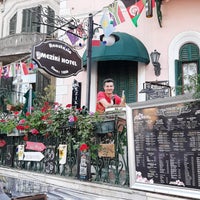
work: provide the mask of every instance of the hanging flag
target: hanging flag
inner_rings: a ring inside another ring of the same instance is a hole
[[[78,24],[76,30],[77,35],[81,37],[82,39],[83,35],[87,34],[86,33],[83,27],[83,26],[82,22],[81,24]]]
[[[101,42],[100,40],[96,39],[92,39],[92,46],[100,46]]]
[[[0,79],[2,76],[2,68],[4,67],[0,66]]]
[[[32,61],[33,66],[33,70],[38,69],[38,66],[35,61]]]
[[[12,63],[10,64],[9,77],[15,77],[16,75],[16,65],[15,67],[16,63]]]
[[[104,10],[103,16],[102,17],[100,23],[102,27],[105,37],[107,37],[114,32],[114,28],[115,29],[113,25],[112,21],[108,12],[106,11],[108,10]]]
[[[8,78],[9,76],[9,71],[10,67],[7,65],[8,66],[3,66],[3,70],[2,75],[3,77]]]
[[[119,5],[118,6],[118,1],[113,2],[115,3],[110,4],[108,8],[110,16],[113,21],[113,25],[114,27],[121,23],[122,23],[126,20],[125,19],[123,15]]]
[[[29,73],[26,63],[22,62],[20,63],[21,69],[21,71],[23,75],[28,75]]]
[[[79,37],[75,35],[72,31],[67,31],[66,33],[69,39],[73,46],[74,44],[75,46],[75,44],[79,39]]]
[[[131,1],[122,0],[122,1],[124,4],[131,19],[133,23],[136,27],[138,26],[137,23],[137,21],[144,7],[144,5],[143,0],[135,0],[137,1],[133,4],[132,5]]]

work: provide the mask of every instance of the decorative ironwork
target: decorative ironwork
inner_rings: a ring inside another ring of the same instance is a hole
[[[76,148],[74,148],[73,134],[74,134],[75,127],[69,125],[59,128],[62,134],[58,137],[46,137],[42,135],[34,135],[30,134],[28,135],[29,141],[38,142],[42,142],[47,148],[42,152],[45,156],[43,160],[39,161],[30,161],[18,160],[18,154],[15,153],[17,146],[22,143],[24,135],[16,136],[9,136],[9,137],[5,134],[0,134],[0,138],[6,140],[6,146],[2,147],[0,149],[0,166],[8,166],[12,168],[31,171],[41,173],[52,174],[56,174],[64,177],[77,178],[77,153]],[[108,138],[104,142],[106,141],[108,145],[114,146],[114,154],[109,154],[112,156],[99,157],[97,151],[96,154],[97,156],[91,160],[92,171],[91,172],[91,177],[88,179],[92,182],[105,182],[111,184],[127,186],[129,185],[129,177],[127,153],[127,142],[126,121],[117,116],[113,116],[115,117],[111,119],[114,120],[114,131],[112,128],[112,135],[109,134]],[[60,144],[67,144],[67,149],[66,164],[59,164],[59,155],[58,148]],[[10,148],[11,155],[8,163],[7,150],[7,146],[12,146],[10,145],[14,144],[14,149]],[[108,134],[104,132],[103,134],[96,134],[96,141],[97,143],[101,141],[101,136],[103,137]]]
[[[38,21],[32,22],[34,23],[43,25],[48,26],[54,28],[54,32],[58,30],[62,30],[66,32],[70,32],[70,33],[75,35],[80,38],[84,38],[83,33],[85,33],[86,29],[83,28],[86,28],[88,26],[86,21],[84,20],[81,24],[80,20],[73,17],[72,17],[69,19],[67,19],[63,17],[57,16],[59,15],[51,16],[49,15],[49,11],[48,7],[44,7],[40,5],[40,13],[33,9],[30,9],[30,10],[36,17]]]

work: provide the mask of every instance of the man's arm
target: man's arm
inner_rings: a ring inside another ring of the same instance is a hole
[[[113,100],[112,99],[110,104],[105,98],[101,98],[103,99],[99,100],[99,104],[100,103],[106,108],[110,106],[113,106],[114,104]]]

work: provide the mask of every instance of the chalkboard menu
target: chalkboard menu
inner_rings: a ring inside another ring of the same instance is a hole
[[[184,98],[179,97],[178,100],[173,98],[169,98],[165,101],[156,101],[152,100],[151,103],[148,102],[140,104],[131,105],[131,120],[132,124],[131,131],[129,129],[129,135],[134,134],[128,138],[133,140],[133,147],[134,154],[132,154],[133,158],[135,174],[135,183],[145,183],[153,185],[159,184],[178,187],[200,189],[200,102],[194,100],[188,101],[184,101]]]

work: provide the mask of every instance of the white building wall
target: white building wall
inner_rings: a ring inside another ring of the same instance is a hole
[[[9,32],[9,22],[10,20],[16,12],[18,12],[17,17],[17,33],[19,33],[21,32],[22,20],[22,11],[23,9],[27,9],[33,7],[37,7],[35,6],[41,5],[44,7],[49,6],[53,9],[54,9],[57,15],[60,13],[58,13],[59,9],[59,0],[33,0],[29,1],[25,0],[19,0],[17,1],[13,0],[6,0],[5,6],[1,5],[3,12],[1,10],[0,19],[1,26],[0,31],[0,38],[8,36]]]

